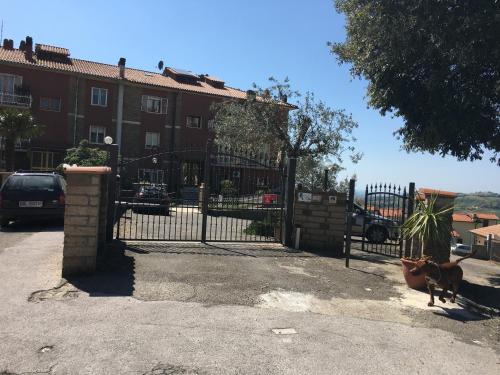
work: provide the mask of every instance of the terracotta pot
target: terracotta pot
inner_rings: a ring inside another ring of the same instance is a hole
[[[417,276],[413,275],[410,271],[416,264],[416,260],[405,259],[401,259],[402,266],[403,270],[403,274],[406,282],[409,287],[415,289],[421,289],[426,287],[425,275],[421,274]]]

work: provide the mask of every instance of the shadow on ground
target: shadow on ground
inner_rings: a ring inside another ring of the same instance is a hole
[[[280,245],[271,243],[267,246],[260,243],[203,243],[195,242],[191,243],[171,242],[139,242],[135,243],[130,243],[124,248],[129,251],[140,254],[158,253],[171,254],[184,254],[195,255],[218,256],[229,256],[259,258],[272,257],[281,257],[308,258],[317,256],[317,254],[303,252],[287,251],[287,248]]]
[[[135,259],[131,256],[127,256],[125,252],[126,248],[125,242],[115,241],[109,247],[105,253],[99,257],[97,271],[96,273],[90,276],[73,277],[67,278],[69,282],[79,289],[88,293],[91,297],[108,296],[132,296],[134,291],[135,271]]]
[[[468,307],[475,308],[474,304],[478,304],[487,308],[494,310],[492,313],[496,311],[496,315],[500,313],[500,289],[490,286],[481,285],[473,283],[468,282],[467,280],[463,280],[460,287],[459,295],[467,299],[469,301],[463,300],[458,301],[465,306],[463,307]]]

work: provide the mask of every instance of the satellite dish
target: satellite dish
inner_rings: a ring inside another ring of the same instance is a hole
[[[161,59],[158,63],[158,68],[161,72],[162,69],[163,71],[164,63]]]

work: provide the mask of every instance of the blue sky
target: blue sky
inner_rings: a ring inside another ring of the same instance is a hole
[[[364,153],[363,159],[356,165],[345,163],[347,170],[344,174],[357,174],[360,187],[366,183],[389,182],[406,185],[413,180],[418,187],[429,187],[460,192],[487,191],[500,192],[500,168],[486,160],[473,162],[459,162],[452,158],[426,154],[408,154],[400,149],[402,144],[391,134],[402,124],[402,119],[379,116],[378,112],[367,108],[365,97],[366,81],[351,78],[347,66],[339,66],[326,45],[328,41],[344,40],[344,18],[336,13],[330,0],[301,1],[297,0],[242,0],[124,1],[11,1],[0,0],[1,17],[4,22],[4,37],[13,39],[17,48],[20,39],[30,34],[36,42],[68,47],[73,57],[115,64],[120,57],[125,57],[129,66],[153,71],[160,58],[166,65],[219,76],[231,86],[246,89],[254,82],[264,87],[269,76],[280,78],[287,76],[298,91],[310,91],[333,108],[345,108],[359,124],[356,134],[358,149]]]

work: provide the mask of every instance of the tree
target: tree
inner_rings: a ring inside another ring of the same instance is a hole
[[[350,178],[355,178],[355,175],[339,180],[339,173],[345,169],[337,164],[332,164],[323,158],[308,156],[299,159],[297,164],[296,181],[298,186],[300,185],[307,190],[311,191],[324,189],[325,170],[328,170],[327,177],[327,189],[342,192],[347,192],[348,190]]]
[[[6,108],[1,110],[0,111],[0,135],[5,139],[5,148],[6,170],[11,171],[15,170],[15,145],[18,140],[31,138],[40,134],[40,126],[37,125],[34,118],[28,110],[22,110],[11,108]]]
[[[77,147],[66,150],[66,155],[64,159],[64,163],[71,165],[75,164],[79,166],[102,166],[107,164],[108,160],[108,153],[105,151],[89,147],[88,140],[82,140]]]
[[[246,100],[229,100],[214,104],[212,109],[215,113],[215,126],[217,130],[217,143],[235,148],[256,152],[265,144],[272,144],[274,149],[294,158],[306,156],[317,157],[322,157],[326,156],[340,162],[345,152],[350,152],[353,159],[358,160],[360,156],[354,149],[352,131],[359,125],[343,110],[334,110],[330,108],[322,101],[316,102],[313,94],[308,92],[302,97],[298,92],[291,89],[288,79],[280,82],[270,77],[271,86],[265,89],[259,88],[254,83],[254,90],[248,91]],[[296,102],[289,104],[291,100]]]
[[[368,92],[369,105],[379,110],[382,116],[389,112],[404,119],[404,124],[394,135],[402,139],[404,150],[437,153],[443,156],[449,154],[460,160],[481,160],[486,149],[493,153],[491,160],[500,163],[500,66],[500,2],[483,0],[397,1],[369,0],[335,0],[336,10],[345,14],[347,37],[343,43],[328,43],[340,63],[351,63],[351,75],[368,79]]]

